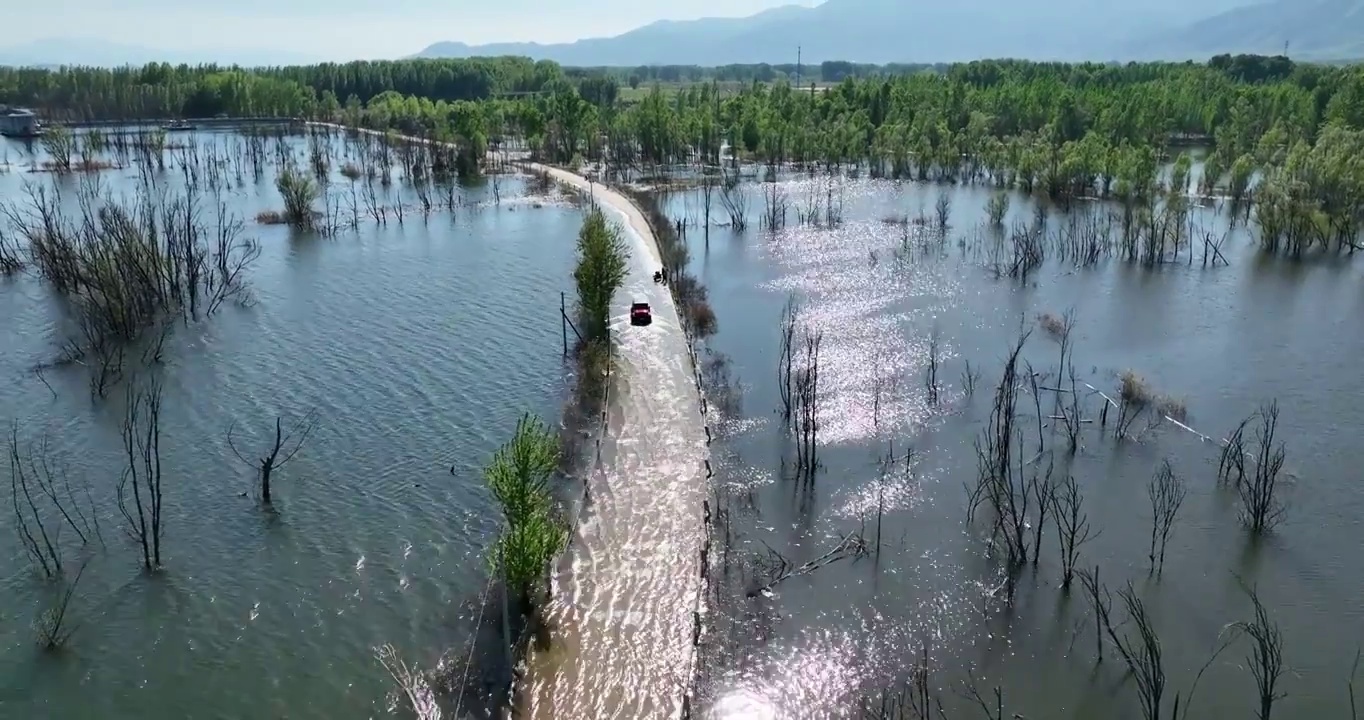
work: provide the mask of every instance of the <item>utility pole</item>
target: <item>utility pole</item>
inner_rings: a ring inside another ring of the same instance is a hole
[[[802,48],[798,44],[797,53],[797,67],[795,87],[798,89],[800,88],[803,80],[801,57]]]

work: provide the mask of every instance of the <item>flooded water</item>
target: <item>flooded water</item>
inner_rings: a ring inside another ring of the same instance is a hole
[[[588,508],[554,579],[549,648],[532,650],[519,696],[530,716],[549,718],[678,717],[697,665],[702,679],[694,714],[715,718],[854,718],[860,697],[906,681],[926,653],[950,716],[969,708],[967,680],[987,696],[998,685],[1009,717],[1140,718],[1135,691],[1112,653],[1096,668],[1093,620],[1083,593],[1060,591],[1056,536],[1044,535],[1040,562],[1023,572],[1013,604],[1003,604],[997,561],[985,556],[987,527],[966,524],[967,487],[977,476],[975,448],[1004,359],[1021,326],[1034,329],[1022,356],[1053,377],[1060,351],[1036,318],[1075,310],[1074,361],[1081,382],[1113,395],[1119,373],[1130,369],[1185,407],[1192,430],[1220,438],[1263,402],[1278,399],[1289,476],[1287,521],[1258,542],[1238,522],[1236,493],[1217,486],[1218,445],[1166,421],[1120,443],[1109,428],[1085,425],[1079,451],[1054,468],[1079,482],[1096,535],[1080,556],[1115,591],[1130,581],[1149,607],[1164,646],[1169,699],[1187,692],[1228,623],[1252,618],[1243,585],[1254,586],[1283,630],[1287,669],[1275,718],[1347,717],[1350,664],[1364,636],[1364,560],[1357,551],[1364,496],[1352,472],[1364,459],[1350,432],[1364,425],[1356,358],[1364,356],[1364,271],[1346,259],[1290,261],[1260,257],[1242,228],[1222,246],[1231,265],[1205,268],[1196,258],[1144,269],[1111,257],[1085,267],[1053,255],[1024,282],[996,277],[978,227],[989,190],[951,187],[952,225],[940,239],[920,226],[885,221],[933,212],[940,187],[862,180],[838,183],[842,223],[757,230],[762,198],[751,188],[749,232],[689,230],[693,272],[707,285],[720,330],[700,356],[714,444],[707,446],[692,367],[670,298],[652,279],[654,250],[613,205],[633,254],[614,322],[616,373]],[[0,280],[0,418],[14,420],[23,439],[47,436],[71,479],[89,486],[104,515],[104,549],[95,550],[72,611],[80,625],[64,653],[41,652],[31,625],[51,593],[16,549],[0,558],[0,718],[374,717],[387,714],[392,683],[373,655],[388,642],[409,662],[463,683],[470,637],[486,631],[487,548],[500,519],[479,472],[525,410],[557,420],[566,397],[556,294],[569,289],[579,214],[564,197],[505,178],[499,186],[462,189],[454,209],[325,238],[251,224],[263,250],[248,279],[255,303],[176,328],[165,348],[166,571],[144,577],[111,508],[123,464],[120,400],[94,403],[80,368],[32,372],[55,355],[63,322],[62,306],[31,276]],[[791,478],[792,444],[781,417],[777,372],[781,309],[794,294],[807,327],[823,332],[819,411],[820,467],[810,483]],[[276,479],[274,513],[252,498],[252,475],[226,443],[229,426],[246,442],[262,443],[274,417],[297,418],[314,410],[319,424],[302,452]],[[1254,693],[1244,640],[1210,664],[1198,687],[1194,717],[1249,717]],[[1189,486],[1161,573],[1150,573],[1148,479],[1166,458]],[[222,198],[247,219],[281,206],[271,175],[226,186]],[[21,199],[29,161],[15,143],[4,145],[0,199]],[[849,532],[872,544],[866,557],[824,562]],[[825,180],[784,183],[795,208],[827,191]],[[699,220],[696,194],[671,198],[669,214]],[[628,302],[650,301],[654,325],[629,326]],[[114,191],[133,186],[133,170],[103,172]],[[703,583],[706,497],[715,527]],[[1009,222],[1032,218],[1031,201],[1014,196]],[[939,364],[937,403],[924,382],[931,355]],[[193,142],[228,147],[235,136],[198,135]],[[0,538],[14,538],[13,515],[0,512]],[[699,655],[693,648],[696,612],[705,618]],[[1221,228],[1211,211],[1196,211],[1195,223]],[[911,457],[883,475],[881,457]],[[1094,420],[1101,400],[1088,395],[1085,416]],[[1041,441],[1061,442],[1053,421]]]
[[[651,279],[660,262],[644,221],[618,193],[597,190],[598,202],[622,230],[631,254],[627,281],[618,295],[611,328],[614,339],[614,375],[599,468],[588,476],[590,500],[566,558],[554,577],[554,597],[547,614],[552,631],[548,649],[532,652],[522,708],[529,718],[681,718],[684,694],[692,679],[694,614],[701,608],[701,549],[706,537],[703,511],[709,485],[704,469],[707,457],[696,378],[674,304],[666,288]],[[629,323],[630,302],[649,302],[654,323],[640,328]]]
[[[12,512],[0,513],[0,644],[0,718],[366,718],[386,715],[391,681],[375,659],[375,647],[390,642],[412,666],[431,668],[444,653],[460,673],[487,580],[486,547],[497,530],[500,514],[483,484],[480,470],[527,410],[556,423],[563,411],[566,371],[560,348],[559,292],[570,289],[574,242],[582,214],[561,198],[529,197],[521,180],[502,179],[499,204],[490,185],[461,190],[454,212],[434,212],[427,223],[410,209],[403,225],[360,220],[358,230],[327,239],[251,223],[257,212],[281,208],[272,170],[261,180],[229,185],[222,197],[261,241],[262,256],[249,272],[252,306],[226,308],[204,322],[177,326],[164,348],[163,456],[165,479],[164,573],[144,577],[133,546],[120,530],[112,498],[123,466],[121,394],[92,404],[86,375],[75,368],[45,372],[46,387],[31,369],[56,353],[61,309],[39,281],[26,275],[0,281],[0,420],[17,422],[21,438],[47,437],[73,481],[88,483],[104,517],[105,550],[94,552],[71,611],[78,627],[64,653],[40,651],[31,625],[51,590],[28,568],[15,536]],[[300,454],[276,477],[274,513],[251,497],[253,471],[236,458],[225,439],[229,426],[248,452],[264,441],[276,415],[288,421],[316,411],[317,427]],[[47,182],[47,174],[28,172],[23,146],[8,142],[3,150],[11,165],[0,177],[0,201],[20,200],[25,182]],[[101,173],[116,193],[132,187],[137,173],[130,169]],[[191,142],[226,147],[237,136],[199,135]],[[291,148],[306,162],[306,146],[292,140]]]
[[[1096,669],[1093,619],[1082,591],[1061,592],[1054,527],[1043,538],[1041,563],[1024,571],[1013,606],[1003,605],[997,562],[984,557],[987,524],[966,525],[967,488],[977,477],[975,449],[1007,354],[1021,327],[1034,328],[1022,357],[1054,378],[1059,348],[1036,324],[1038,314],[1075,311],[1074,362],[1080,381],[1114,396],[1119,372],[1133,369],[1158,393],[1183,400],[1190,428],[1221,439],[1260,404],[1277,398],[1291,481],[1286,520],[1272,535],[1256,542],[1238,521],[1236,492],[1217,486],[1218,446],[1167,422],[1121,444],[1096,423],[1083,429],[1080,452],[1057,465],[1080,485],[1096,538],[1082,547],[1080,566],[1101,566],[1101,578],[1114,592],[1130,581],[1150,610],[1164,646],[1168,704],[1189,688],[1228,623],[1253,619],[1243,584],[1255,587],[1283,631],[1286,670],[1275,718],[1348,717],[1347,684],[1357,645],[1364,641],[1364,608],[1355,596],[1364,576],[1364,558],[1357,552],[1364,495],[1353,473],[1364,453],[1349,433],[1364,425],[1357,360],[1364,351],[1364,273],[1346,258],[1295,262],[1260,256],[1244,228],[1233,231],[1223,247],[1231,266],[1203,267],[1199,258],[1144,269],[1112,257],[1086,268],[1052,257],[1025,282],[994,277],[977,231],[990,190],[951,187],[952,225],[941,242],[924,228],[883,221],[933,211],[941,187],[865,180],[843,183],[844,221],[833,229],[795,225],[795,207],[824,193],[824,180],[785,182],[792,224],[776,232],[757,229],[762,197],[752,188],[748,232],[688,230],[693,272],[707,285],[720,330],[713,339],[709,394],[728,397],[712,450],[732,549],[714,560],[730,590],[714,594],[702,691],[708,718],[852,717],[861,695],[907,681],[926,646],[947,710],[969,716],[980,708],[962,697],[969,676],[986,697],[999,685],[1007,717],[1140,718],[1136,692],[1113,654]],[[820,412],[821,470],[805,487],[782,471],[793,455],[778,410],[779,323],[790,292],[799,298],[810,327],[823,331]],[[1211,664],[1198,687],[1194,717],[1249,717],[1255,696],[1244,639]],[[1146,486],[1159,462],[1167,457],[1188,488],[1161,574],[1148,572],[1151,514]],[[794,567],[820,558],[846,533],[861,530],[870,541],[879,531],[881,551],[791,577],[766,596],[746,599],[745,592],[772,573],[769,547]],[[913,449],[912,471],[880,481],[879,459],[892,450],[899,457]],[[696,193],[669,198],[668,214],[698,222],[703,202]],[[934,332],[938,343],[940,403],[931,403],[925,381]],[[1015,195],[1009,221],[1030,222],[1032,202]],[[1194,220],[1209,229],[1226,227],[1210,209]],[[967,361],[980,376],[971,395],[963,378]],[[1097,418],[1101,399],[1089,396],[1086,417]],[[1060,430],[1048,426],[1046,443],[1061,443]]]

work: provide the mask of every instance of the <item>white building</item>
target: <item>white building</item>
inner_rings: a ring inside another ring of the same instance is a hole
[[[38,134],[40,127],[36,114],[29,109],[0,107],[0,135],[16,137],[30,137]]]

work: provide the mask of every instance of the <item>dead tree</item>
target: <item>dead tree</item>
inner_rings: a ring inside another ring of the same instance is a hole
[[[10,463],[12,502],[16,520],[15,528],[22,545],[30,559],[48,579],[57,577],[61,574],[62,566],[59,526],[49,520],[45,521],[45,513],[40,511],[28,472],[32,465],[27,466],[19,451],[18,430],[17,425],[12,429],[10,445]]]
[[[711,224],[711,220],[716,184],[715,178],[707,174],[703,176],[701,188],[702,192],[701,194],[703,206],[703,235],[706,246],[708,249],[709,235],[709,228]]]
[[[1105,629],[1113,645],[1125,661],[1136,683],[1143,716],[1147,720],[1159,720],[1162,714],[1162,702],[1167,680],[1163,666],[1163,649],[1156,631],[1143,603],[1130,583],[1117,593],[1125,608],[1128,619],[1135,628],[1136,640],[1132,639],[1125,633],[1119,633],[1111,623],[1106,623]]]
[[[23,252],[15,241],[7,237],[4,232],[0,230],[0,276],[17,273],[25,267]]]
[[[738,233],[745,230],[747,226],[748,199],[740,185],[740,176],[737,168],[732,172],[722,170],[722,175],[720,183],[720,202],[730,219],[731,228]]]
[[[1059,360],[1057,368],[1057,387],[1055,387],[1057,417],[1064,423],[1068,442],[1068,450],[1072,455],[1077,452],[1082,423],[1080,398],[1078,392],[1078,382],[1071,358],[1073,352],[1071,346],[1071,337],[1075,324],[1075,311],[1069,308],[1060,318],[1050,314],[1042,315],[1039,319],[1039,323],[1043,328],[1059,345]],[[1062,381],[1069,378],[1069,387]]]
[[[799,308],[794,293],[791,293],[783,309],[780,326],[780,339],[778,377],[783,419],[789,423],[793,412],[795,377],[793,373],[796,333],[799,316]]]
[[[1224,633],[1219,644],[1195,676],[1187,694],[1175,693],[1171,712],[1166,715],[1163,700],[1167,686],[1167,679],[1163,665],[1163,648],[1151,617],[1130,582],[1117,593],[1127,616],[1124,623],[1115,623],[1111,612],[1112,598],[1106,587],[1098,583],[1097,567],[1093,574],[1085,571],[1079,575],[1094,599],[1096,622],[1102,635],[1107,637],[1122,659],[1136,683],[1143,720],[1160,720],[1167,717],[1173,720],[1186,720],[1199,682],[1206,671],[1229,646],[1235,637]],[[1132,625],[1135,637],[1118,629],[1125,625]]]
[[[763,197],[764,201],[764,213],[760,222],[765,229],[774,232],[783,228],[786,224],[789,205],[789,201],[784,189],[775,181],[764,183]]]
[[[964,392],[967,398],[974,396],[975,387],[980,377],[979,371],[972,368],[970,361],[966,359],[961,378]]]
[[[9,451],[12,503],[15,514],[15,529],[31,561],[49,578],[60,576],[62,569],[62,530],[69,527],[83,547],[97,540],[104,544],[98,516],[88,485],[82,482],[74,486],[65,467],[53,458],[46,435],[21,453],[17,423],[10,433]]]
[[[1041,407],[1041,389],[1038,382],[1039,373],[1034,370],[1030,362],[1025,362],[1025,376],[1028,382],[1029,392],[1034,402],[1035,416],[1035,425],[1038,441],[1037,452],[1039,456],[1046,451],[1044,432],[1045,425]]]
[[[936,228],[940,235],[945,235],[949,225],[952,203],[951,196],[947,190],[943,190],[939,194],[935,204]]]
[[[1283,519],[1284,507],[1278,495],[1281,472],[1285,461],[1286,451],[1283,444],[1276,444],[1278,408],[1276,400],[1261,408],[1259,412],[1260,426],[1256,434],[1256,448],[1253,471],[1238,488],[1243,507],[1242,511],[1243,521],[1252,532],[1258,535],[1270,531]]]
[[[891,384],[891,378],[887,378],[884,370],[883,353],[878,350],[872,358],[872,366],[873,376],[872,383],[873,435],[879,438],[880,434],[880,422],[882,399]]]
[[[802,367],[795,372],[794,386],[794,399],[797,442],[797,466],[806,481],[812,481],[819,464],[817,452],[819,421],[818,417],[820,368],[820,352],[822,344],[822,332],[806,329],[803,340],[804,356]]]
[[[152,378],[140,389],[135,382],[129,386],[122,432],[127,465],[117,486],[117,504],[128,526],[128,531],[140,547],[144,569],[152,571],[161,567],[162,511],[162,466],[160,454],[160,415],[162,396],[160,383]]]
[[[390,701],[394,708],[403,707],[418,719],[423,720],[441,717],[442,712],[426,674],[404,661],[392,644],[385,644],[374,649],[376,661],[388,672],[394,683],[394,688],[390,695]]]
[[[238,459],[257,470],[261,500],[267,506],[272,503],[271,481],[274,472],[290,462],[301,449],[316,425],[315,413],[309,412],[293,425],[287,433],[283,430],[282,418],[276,417],[274,438],[266,453],[254,461],[250,460],[237,448],[233,435],[234,426],[228,428],[227,438],[229,446]]]
[[[933,682],[928,643],[924,642],[916,660],[911,667],[908,680],[899,682],[894,687],[882,690],[862,698],[858,717],[862,720],[948,720],[949,715],[940,692]],[[1003,689],[997,685],[986,691],[982,691],[980,681],[973,671],[968,670],[966,679],[952,684],[952,693],[981,711],[986,720],[1026,720],[1023,715],[1006,713]]]
[[[373,219],[376,225],[386,225],[387,221],[387,208],[379,199],[372,179],[367,179],[365,186],[365,193],[363,196],[366,211]]]
[[[1246,454],[1244,442],[1244,434],[1247,427],[1256,416],[1252,414],[1241,421],[1225,441],[1220,455],[1218,473],[1219,483],[1233,487],[1239,491],[1246,478]]]
[[[1110,624],[1112,601],[1111,595],[1100,579],[1100,569],[1097,564],[1092,571],[1086,569],[1078,571],[1077,574],[1087,594],[1095,622],[1096,656],[1096,663],[1101,663],[1104,658],[1103,651],[1104,629],[1106,624]]]
[[[1078,391],[1079,384],[1076,372],[1073,366],[1068,366],[1066,370],[1068,375],[1069,387],[1065,388],[1058,387],[1059,418],[1063,421],[1068,443],[1068,451],[1072,456],[1077,452],[1083,424],[1089,422],[1082,417],[1082,407],[1080,395]]]
[[[50,652],[60,650],[70,638],[77,628],[70,620],[70,610],[77,586],[89,562],[88,558],[81,565],[72,579],[66,582],[52,604],[44,610],[35,621],[34,626],[39,642],[43,649]]]
[[[983,712],[987,720],[1006,720],[1003,691],[998,685],[994,685],[990,699],[980,692],[979,683],[976,679],[973,671],[968,670],[968,679],[957,693],[974,704]],[[939,720],[945,720],[945,715],[939,706],[938,714]],[[923,715],[924,720],[929,720],[930,715]],[[1020,715],[1014,714],[1012,718],[1020,718]]]
[[[878,561],[882,542],[882,524],[884,512],[885,492],[888,479],[893,467],[894,459],[893,440],[891,446],[886,455],[879,459],[879,470],[877,479],[876,500],[876,512],[875,551]]]
[[[1035,566],[1038,562],[1041,554],[1041,545],[1044,537],[1049,511],[1053,509],[1055,504],[1056,487],[1053,481],[1054,460],[1049,460],[1047,470],[1043,473],[1034,472],[1030,477],[1028,491],[1032,496],[1032,504],[1035,508],[1035,518],[1032,529],[1033,550],[1032,561]]]
[[[1163,461],[1152,478],[1148,483],[1147,490],[1153,514],[1153,521],[1149,557],[1152,571],[1160,573],[1163,569],[1166,547],[1179,511],[1187,493],[1184,483],[1175,473],[1168,459]]]
[[[1030,506],[1036,484],[1028,481],[1025,475],[1025,462],[1021,456],[1022,433],[1017,424],[1017,399],[1020,381],[1018,364],[1020,354],[1029,334],[1022,332],[1006,361],[1004,372],[995,393],[993,405],[987,425],[975,442],[978,464],[977,486],[969,493],[968,522],[972,521],[980,504],[987,504],[993,516],[992,539],[1003,535],[1008,565],[1011,569],[1026,561],[1029,545],[1027,532],[1030,522]]]
[[[1083,505],[1083,497],[1073,476],[1067,475],[1056,488],[1051,497],[1060,550],[1062,569],[1062,589],[1070,590],[1078,559],[1080,547],[1098,534],[1092,534]]]
[[[1278,683],[1285,669],[1283,655],[1283,634],[1270,615],[1253,588],[1245,588],[1254,608],[1254,620],[1239,623],[1235,626],[1249,638],[1252,644],[1251,652],[1246,659],[1246,665],[1254,678],[1258,703],[1256,720],[1270,720],[1273,704],[1286,696],[1277,690]]]
[[[940,334],[936,324],[930,332],[928,350],[928,364],[925,381],[928,402],[931,407],[936,407],[939,402],[939,385],[938,378],[940,343]]]

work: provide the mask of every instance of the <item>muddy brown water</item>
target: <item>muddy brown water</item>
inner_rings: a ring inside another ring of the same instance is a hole
[[[631,255],[625,287],[617,294],[612,322],[614,371],[600,460],[587,477],[590,499],[568,552],[553,576],[553,599],[546,613],[551,630],[549,648],[531,651],[519,706],[529,718],[680,718],[696,659],[693,643],[694,614],[701,609],[701,551],[704,540],[704,503],[707,496],[706,450],[695,372],[668,288],[653,281],[658,256],[646,223],[620,194],[597,189],[599,203],[625,235]],[[651,304],[653,324],[641,327],[629,324],[629,306],[637,300]]]

